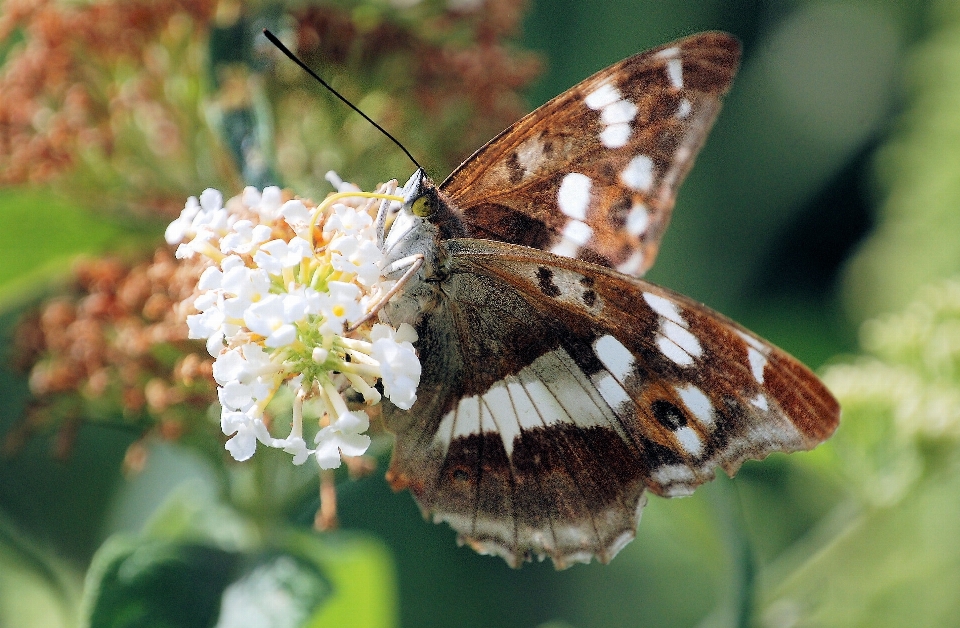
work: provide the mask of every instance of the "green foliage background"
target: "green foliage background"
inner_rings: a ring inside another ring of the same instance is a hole
[[[455,545],[452,531],[423,521],[409,495],[391,493],[381,474],[339,485],[342,532],[317,537],[306,532],[318,503],[308,498],[291,514],[286,532],[265,542],[245,519],[218,501],[217,471],[188,450],[157,444],[145,472],[131,480],[120,477],[120,460],[133,435],[101,425],[84,427],[70,460],[54,461],[47,442],[32,441],[17,456],[0,458],[0,626],[70,626],[100,611],[100,586],[125,603],[147,600],[168,581],[185,583],[197,564],[207,581],[237,582],[267,573],[277,590],[297,592],[308,621],[274,625],[457,626],[954,626],[960,624],[960,295],[960,275],[960,4],[957,0],[825,2],[542,0],[531,6],[520,45],[544,52],[548,70],[528,96],[532,107],[623,56],[706,28],[731,31],[745,44],[744,63],[712,136],[681,192],[652,280],[690,295],[740,321],[824,373],[846,409],[836,437],[813,452],[746,464],[735,480],[722,478],[683,500],[650,499],[635,540],[608,566],[594,564],[556,573],[550,564],[530,564],[519,571]],[[52,294],[71,256],[142,243],[126,226],[80,209],[76,199],[53,197],[41,189],[0,189],[0,293],[7,304],[4,329],[11,329],[20,307],[43,287]],[[23,379],[6,371],[0,380],[0,432],[20,417],[27,394]],[[211,625],[174,617],[166,623],[140,608],[150,620],[109,625]],[[295,572],[270,568],[277,553],[295,558]],[[128,567],[147,548],[146,571]],[[127,579],[122,590],[109,574],[141,574]]]

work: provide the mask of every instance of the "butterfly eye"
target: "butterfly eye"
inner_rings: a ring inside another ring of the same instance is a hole
[[[438,200],[435,194],[427,192],[415,200],[412,205],[411,209],[414,215],[425,218],[431,216],[436,212],[438,205]]]

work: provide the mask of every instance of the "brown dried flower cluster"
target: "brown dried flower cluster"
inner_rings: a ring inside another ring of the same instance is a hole
[[[161,32],[179,17],[183,28],[192,20],[207,22],[216,3],[212,0],[139,0],[123,2],[68,4],[51,0],[6,0],[0,15],[0,43],[12,45],[0,72],[0,179],[0,184],[45,182],[74,165],[82,152],[92,150],[108,154],[115,148],[118,110],[131,108],[131,101],[145,98],[143,77],[156,62],[156,51],[151,47]],[[171,132],[172,120],[156,105],[148,112],[158,140],[170,141],[180,135]],[[122,81],[124,66],[129,74],[144,68],[145,72]]]
[[[526,2],[515,0],[487,0],[462,11],[450,9],[434,15],[423,14],[413,21],[380,21],[371,26],[360,24],[350,14],[331,7],[311,7],[296,15],[298,52],[315,64],[335,64],[349,67],[349,76],[376,76],[382,80],[397,80],[403,82],[393,90],[406,98],[413,96],[416,101],[398,109],[412,109],[400,126],[417,130],[408,141],[422,145],[440,165],[449,168],[459,163],[488,140],[525,113],[526,106],[520,94],[540,73],[542,65],[537,55],[509,46],[509,40],[516,35],[526,9]],[[391,63],[394,70],[387,78],[375,68],[382,63]]]
[[[199,263],[174,259],[169,249],[159,249],[151,261],[130,266],[116,259],[85,260],[76,267],[74,295],[48,301],[35,316],[21,325],[17,338],[19,363],[30,369],[30,387],[37,400],[25,422],[7,436],[6,448],[17,448],[29,433],[54,430],[60,435],[55,447],[61,456],[69,451],[69,436],[77,420],[96,420],[129,424],[141,432],[154,429],[167,440],[179,438],[189,429],[197,429],[195,416],[202,416],[215,396],[210,359],[202,343],[187,339],[187,327],[179,311],[181,302],[194,292],[201,267]]]

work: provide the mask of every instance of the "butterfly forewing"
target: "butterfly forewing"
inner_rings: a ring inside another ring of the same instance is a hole
[[[596,557],[607,562],[633,536],[646,488],[662,495],[684,495],[713,477],[717,465],[732,474],[746,458],[762,458],[771,452],[810,449],[831,434],[838,422],[839,406],[819,380],[799,362],[702,305],[651,284],[594,265],[522,247],[482,240],[452,240],[443,244],[450,261],[442,302],[418,323],[423,370],[419,399],[410,414],[387,406],[384,417],[398,438],[389,476],[395,487],[410,487],[426,512],[451,524],[465,540],[484,552],[500,554],[514,565],[532,554],[548,555],[560,566]]]
[[[677,187],[687,173],[712,124],[738,65],[740,52],[738,41],[724,33],[703,33],[627,58],[578,84],[514,124],[475,153],[440,186],[450,204],[461,211],[468,236],[525,245],[610,266],[639,277],[652,265],[673,206]]]

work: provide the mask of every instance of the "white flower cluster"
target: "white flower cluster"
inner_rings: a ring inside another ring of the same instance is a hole
[[[381,276],[382,257],[371,213],[378,198],[384,204],[403,200],[393,194],[395,181],[376,193],[364,193],[332,177],[340,190],[315,208],[298,199],[284,201],[279,187],[248,188],[225,204],[220,193],[212,188],[188,200],[182,214],[166,230],[166,242],[178,245],[177,258],[207,257],[210,264],[200,277],[194,306],[198,313],[187,317],[190,338],[206,339],[208,352],[216,358],[213,367],[221,409],[221,428],[230,438],[225,447],[237,461],[251,458],[258,442],[291,453],[295,464],[301,464],[312,454],[322,469],[339,468],[342,456],[363,455],[370,443],[367,414],[349,410],[344,395],[351,387],[371,406],[381,400],[375,384],[381,380],[384,393],[398,407],[408,409],[415,403],[421,369],[413,344],[417,333],[407,324],[398,328],[367,323],[347,332],[347,325],[361,321],[394,284]],[[296,390],[289,436],[273,438],[264,419],[265,408],[284,383]],[[318,398],[322,409],[313,450],[304,439],[304,401]]]

